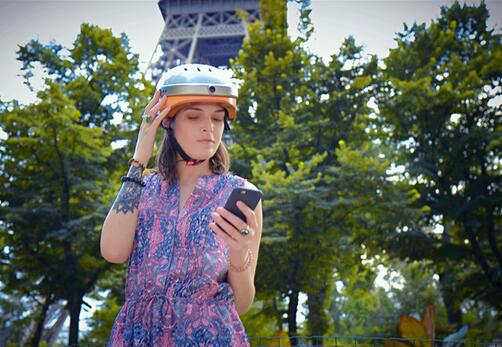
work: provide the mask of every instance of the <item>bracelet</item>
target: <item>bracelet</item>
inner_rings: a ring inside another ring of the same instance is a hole
[[[142,182],[141,179],[137,178],[135,178],[127,176],[122,176],[121,178],[121,182],[125,182],[128,181],[133,182],[142,186],[142,187],[146,186],[146,183]]]
[[[141,169],[143,172],[145,169],[145,165],[144,165],[137,160],[133,158],[130,158],[128,162],[129,167],[132,163],[133,163],[138,165]]]
[[[237,267],[232,264],[229,257],[228,262],[229,268],[233,270],[238,272],[242,272],[246,270],[251,264],[253,257],[253,252],[248,247],[248,255],[245,263],[243,266]]]

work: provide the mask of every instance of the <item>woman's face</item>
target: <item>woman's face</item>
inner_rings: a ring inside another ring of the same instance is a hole
[[[209,159],[215,154],[220,144],[224,128],[225,109],[221,106],[214,104],[210,104],[194,103],[182,108],[177,114],[173,125],[174,133],[176,139],[185,152],[193,159]]]

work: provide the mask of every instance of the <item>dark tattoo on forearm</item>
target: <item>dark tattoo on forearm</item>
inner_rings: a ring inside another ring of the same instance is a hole
[[[127,181],[123,183],[118,195],[112,207],[113,210],[117,213],[122,212],[125,214],[129,212],[134,212],[135,207],[137,209],[139,205],[140,196],[141,192],[141,186],[133,182]],[[141,168],[131,165],[127,176],[138,178],[142,178],[142,172]]]

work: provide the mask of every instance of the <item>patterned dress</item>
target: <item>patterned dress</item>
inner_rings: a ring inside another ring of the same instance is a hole
[[[179,183],[169,186],[159,173],[154,173],[143,178],[146,186],[142,188],[138,211],[138,218],[132,252],[128,260],[125,290],[125,302],[115,319],[107,346],[250,346],[245,330],[236,310],[233,291],[227,280],[227,259],[229,251],[224,241],[216,236],[208,224],[213,221],[210,214],[219,206],[223,206],[234,187],[243,187],[246,181],[243,177],[229,174],[199,176],[194,189],[180,212],[178,206],[180,195]]]

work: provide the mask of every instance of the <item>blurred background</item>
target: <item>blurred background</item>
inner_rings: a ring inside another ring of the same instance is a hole
[[[252,309],[241,318],[253,345],[403,345],[493,345],[502,343],[502,256],[500,176],[502,55],[500,30],[502,1],[243,1],[4,1],[0,1],[0,79],[0,346],[31,346],[104,345],[123,301],[126,264],[109,264],[100,256],[99,239],[102,223],[118,192],[136,141],[140,117],[162,72],[183,62],[205,63],[226,68],[240,81],[237,120],[225,137],[232,159],[232,172],[249,179],[264,192],[264,226],[255,284],[257,292]]]

